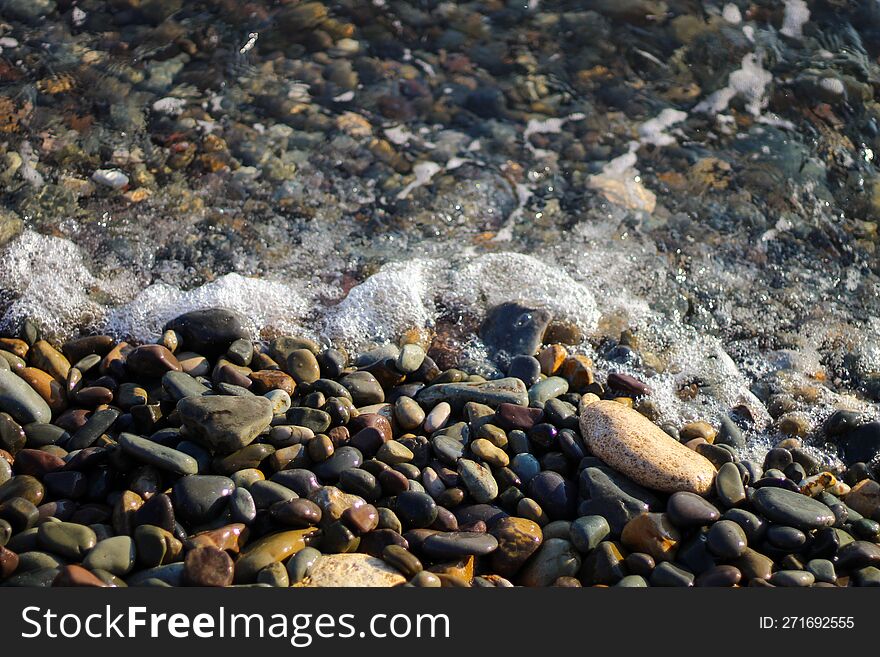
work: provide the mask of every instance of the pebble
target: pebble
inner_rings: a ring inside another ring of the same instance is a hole
[[[586,515],[578,518],[571,523],[569,528],[570,540],[579,552],[585,554],[596,548],[601,542],[607,539],[611,531],[608,521],[603,516],[597,515]]]
[[[721,514],[717,507],[705,499],[691,492],[677,492],[670,496],[666,511],[670,520],[675,526],[686,529],[708,525],[718,520]]]
[[[317,558],[309,570],[307,577],[303,581],[303,585],[309,587],[341,587],[345,586],[364,587],[390,587],[402,585],[407,580],[402,573],[384,561],[366,554],[335,554],[323,555]]]
[[[725,463],[720,467],[716,476],[715,485],[716,494],[723,505],[728,508],[736,507],[744,503],[746,499],[746,493],[741,474],[738,467],[733,463]]]
[[[805,530],[811,530],[831,526],[835,521],[834,513],[825,505],[811,498],[781,488],[769,487],[764,487],[757,490],[753,498],[753,502],[760,512],[771,521]]]
[[[584,408],[580,420],[581,429],[584,440],[593,453],[612,467],[643,486],[665,492],[689,491],[703,496],[712,490],[716,470],[711,462],[685,447],[636,411],[611,401],[599,401]]]
[[[101,569],[120,577],[127,575],[134,566],[136,557],[135,544],[131,537],[123,535],[121,536],[114,536],[100,540],[95,545],[88,553],[83,561],[83,565],[90,570]]]
[[[232,494],[235,486],[232,480],[227,477],[214,475],[192,475],[181,478],[172,488],[172,496],[176,513],[182,518],[194,523],[206,522],[216,517],[226,506],[228,497]]]
[[[495,499],[498,495],[498,485],[489,469],[469,459],[462,458],[458,462],[458,473],[469,493],[477,503],[486,503]]]
[[[545,309],[528,307],[512,301],[495,306],[488,311],[479,331],[480,337],[491,353],[497,354],[502,353],[509,358],[518,355],[534,355],[540,345],[542,337],[553,316]]]
[[[519,583],[524,586],[533,586],[544,587],[549,586],[560,577],[575,577],[581,567],[581,558],[574,546],[568,540],[554,538],[545,541],[527,563],[520,573],[518,579]]]
[[[493,525],[491,533],[497,540],[497,549],[492,553],[491,564],[494,571],[503,576],[509,577],[515,575],[526,562],[539,548],[543,541],[543,534],[540,526],[528,519],[510,516],[501,519]]]
[[[173,319],[166,324],[163,330],[168,331],[174,331],[180,335],[186,349],[211,358],[218,356],[226,352],[231,344],[239,339],[250,339],[250,335],[244,327],[247,323],[243,316],[231,310],[220,308],[203,309],[185,313]]]
[[[65,522],[49,522],[41,524],[37,534],[38,542],[42,548],[63,558],[79,562],[97,544],[97,537],[94,531],[89,527],[75,523]]]
[[[216,547],[207,546],[193,548],[187,552],[184,561],[183,581],[192,586],[215,587],[229,586],[232,582],[235,567],[233,561],[225,551]]]
[[[707,545],[710,551],[719,558],[726,560],[732,560],[742,556],[747,546],[747,539],[745,533],[738,524],[730,520],[721,520],[712,525],[707,534]]]
[[[434,559],[447,560],[472,555],[481,556],[492,553],[498,546],[498,541],[492,534],[484,533],[460,531],[434,533],[427,537],[421,547],[422,552]]]
[[[679,532],[668,519],[665,514],[655,513],[643,513],[629,521],[624,527],[620,537],[624,546],[633,551],[640,552],[650,555],[657,562],[671,561],[675,559],[677,550],[681,537]]]
[[[213,452],[221,454],[229,454],[250,444],[272,421],[272,402],[264,397],[239,397],[222,395],[218,396],[188,397],[181,400],[176,407],[186,430]]]
[[[198,473],[199,467],[196,459],[182,452],[130,433],[121,433],[118,439],[119,444],[125,453],[142,462],[172,473],[180,475],[193,475]]]
[[[0,410],[6,413],[15,421],[22,425],[34,422],[46,423],[51,421],[52,414],[48,404],[36,391],[17,375],[10,371],[0,370]]]
[[[422,389],[417,395],[416,399],[423,405],[432,407],[441,402],[447,402],[454,408],[459,409],[469,402],[479,403],[495,408],[501,404],[508,403],[526,406],[528,402],[528,392],[523,382],[519,379],[508,377],[496,380],[481,382],[447,383],[430,385]]]

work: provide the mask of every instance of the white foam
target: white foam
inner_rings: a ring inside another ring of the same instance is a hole
[[[808,21],[811,13],[805,0],[785,0],[785,8],[783,18],[783,23],[780,32],[784,35],[793,38],[801,38],[803,35],[803,27]]]
[[[772,74],[762,67],[760,56],[756,53],[747,53],[741,61],[741,67],[730,73],[727,86],[717,90],[695,106],[694,111],[712,114],[717,114],[725,110],[734,97],[739,95],[745,99],[747,109],[754,117],[759,117],[767,105],[766,90],[767,85],[772,81]]]
[[[248,277],[233,273],[229,273],[215,280],[188,291],[163,283],[155,283],[147,287],[129,302],[109,310],[103,323],[107,330],[115,335],[130,337],[142,342],[154,341],[167,321],[183,313],[193,310],[222,307],[237,311],[247,319],[249,329],[255,337],[263,327],[272,327],[283,331],[300,332],[310,306],[308,298],[301,285]]]
[[[657,146],[665,146],[673,144],[676,142],[675,138],[665,132],[671,127],[687,119],[688,113],[672,108],[666,108],[655,118],[647,120],[639,126],[639,134],[641,143],[645,144],[648,143]]]

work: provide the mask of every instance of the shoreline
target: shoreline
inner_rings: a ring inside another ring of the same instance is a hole
[[[54,347],[29,329],[19,338],[0,338],[0,402],[4,456],[0,494],[2,579],[5,585],[182,585],[186,584],[496,586],[775,586],[876,585],[880,580],[880,492],[876,470],[863,462],[880,449],[880,425],[860,422],[858,414],[839,411],[822,429],[837,442],[848,464],[826,469],[801,442],[794,418],[780,417],[790,434],[768,451],[762,463],[740,458],[746,407],[717,426],[699,420],[677,427],[658,426],[649,420],[653,390],[622,370],[594,373],[594,362],[556,342],[544,343],[552,315],[509,302],[492,308],[479,331],[504,376],[492,379],[434,363],[424,335],[353,356],[289,335],[256,344],[239,314],[221,309],[194,311],[170,321],[156,343],[133,346],[98,335]]]

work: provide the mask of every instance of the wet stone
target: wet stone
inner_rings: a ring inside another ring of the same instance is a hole
[[[569,541],[562,539],[549,539],[543,543],[536,553],[530,558],[526,565],[521,571],[518,578],[520,584],[527,586],[549,586],[560,577],[572,577],[576,576],[581,567],[581,557]]]
[[[441,560],[454,559],[470,555],[482,556],[493,552],[498,546],[498,541],[492,534],[460,531],[462,532],[442,532],[433,534],[427,537],[421,547],[422,551],[433,559]]]
[[[729,508],[735,507],[740,505],[746,500],[746,494],[741,473],[735,464],[731,463],[726,463],[720,467],[716,476],[715,485],[716,494],[723,505]]]
[[[178,404],[177,408],[184,425],[189,432],[212,451],[223,454],[229,454],[250,444],[262,431],[268,427],[272,419],[272,403],[264,397],[207,396],[183,398]]]
[[[230,310],[218,308],[203,310],[197,310],[183,314],[170,321],[165,325],[164,330],[172,330],[180,334],[186,349],[211,357],[218,356],[226,351],[233,342],[238,339],[249,339],[250,337],[244,327],[246,323],[245,319],[239,314]]]
[[[435,502],[428,494],[414,491],[406,491],[397,496],[394,506],[395,512],[406,528],[421,528],[430,526],[437,517],[437,506]]]
[[[458,472],[464,484],[475,501],[479,503],[485,503],[494,500],[498,495],[498,485],[489,469],[471,460],[461,458],[458,463]]]
[[[665,514],[655,513],[644,513],[630,520],[625,526],[621,534],[621,541],[628,549],[648,554],[657,562],[674,560],[681,537],[678,531],[670,522]]]
[[[191,475],[180,479],[174,486],[172,492],[176,514],[188,521],[195,523],[200,523],[208,521],[216,517],[226,506],[229,497],[234,489],[234,483],[227,477],[212,475]]]
[[[670,496],[667,507],[667,513],[671,522],[681,528],[687,528],[703,526],[717,521],[720,516],[719,510],[712,504],[703,498],[693,493],[687,492],[678,492]]]
[[[806,496],[779,488],[765,487],[760,489],[754,494],[753,502],[763,515],[772,521],[780,524],[789,525],[804,530],[818,529],[824,527],[831,526],[835,521],[835,517],[832,511],[824,504]]]
[[[602,516],[607,520],[613,534],[619,536],[627,522],[650,509],[646,503],[626,493],[620,488],[603,472],[597,468],[587,468],[584,472],[588,474],[588,499],[579,505],[578,512],[582,515],[595,515]]]
[[[0,410],[8,414],[15,421],[21,424],[25,424],[33,422],[49,422],[51,418],[51,410],[42,397],[21,378],[10,371],[0,370]]]
[[[707,546],[712,553],[724,560],[731,560],[742,556],[747,546],[746,534],[738,524],[730,520],[721,520],[712,525],[707,535]]]

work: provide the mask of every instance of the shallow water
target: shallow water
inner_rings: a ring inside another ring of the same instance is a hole
[[[597,360],[597,370],[628,370],[652,385],[661,423],[716,418],[738,406],[749,407],[752,449],[758,452],[778,436],[765,404],[773,395],[788,394],[809,418],[815,445],[822,447],[821,422],[835,407],[850,407],[877,417],[880,371],[876,249],[880,193],[874,154],[880,150],[873,88],[880,82],[880,12],[876,3],[732,2],[390,2],[267,3],[91,2],[4,3],[0,31],[0,151],[2,328],[12,331],[27,316],[57,336],[92,330],[151,341],[166,320],[188,309],[222,304],[244,312],[256,331],[293,331],[358,350],[396,338],[414,326],[453,333],[463,358],[477,363],[486,356],[474,331],[490,306],[513,299],[542,306],[586,332],[580,350]],[[638,353],[614,348],[626,328],[638,335]]]

